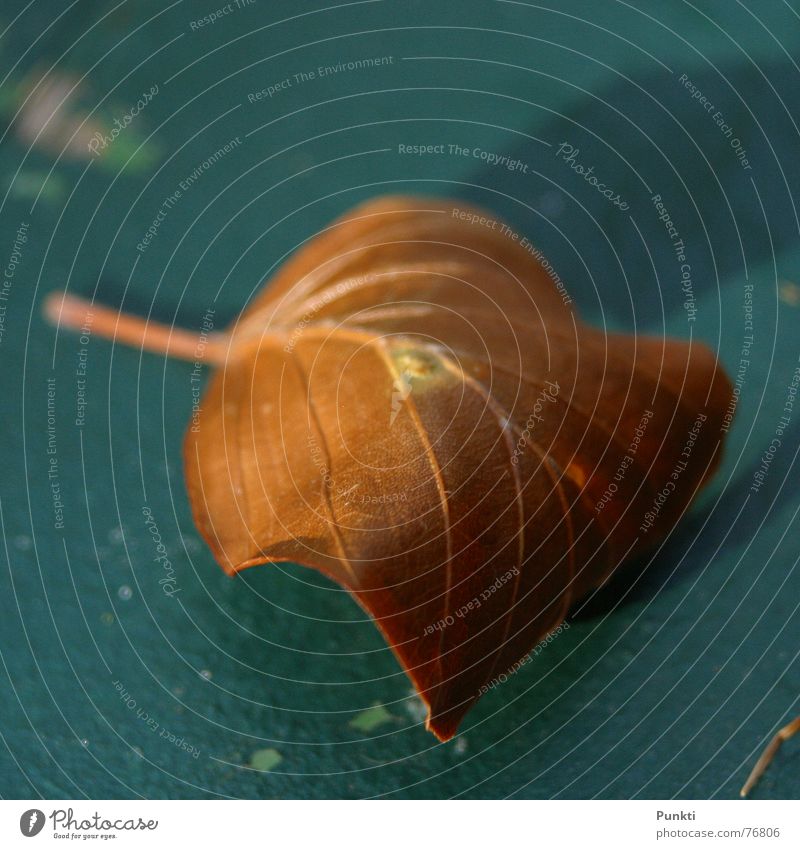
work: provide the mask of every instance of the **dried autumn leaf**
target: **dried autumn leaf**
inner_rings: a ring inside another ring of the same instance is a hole
[[[261,563],[291,561],[313,567],[347,588],[373,618],[428,708],[428,726],[440,740],[449,740],[476,699],[561,623],[572,603],[603,583],[621,563],[658,543],[670,531],[718,464],[731,386],[711,351],[697,343],[598,332],[577,320],[565,291],[548,276],[532,247],[484,210],[420,198],[390,197],[364,204],[336,222],[289,261],[228,332],[211,335],[205,357],[219,366],[184,441],[185,476],[195,521],[218,561],[229,574]],[[195,360],[196,337],[92,306],[93,332]],[[68,296],[46,305],[51,319],[80,328],[87,305]]]
[[[415,198],[390,197],[360,206],[311,242],[284,267],[232,328],[224,361],[210,383],[198,422],[185,436],[185,474],[196,523],[223,568],[231,574],[260,563],[290,561],[316,568],[348,589],[375,621],[429,709],[428,728],[447,741],[480,693],[561,622],[574,601],[602,583],[622,561],[663,538],[716,467],[721,447],[720,425],[732,391],[713,354],[701,344],[601,333],[580,323],[529,247],[503,234],[486,211]]]

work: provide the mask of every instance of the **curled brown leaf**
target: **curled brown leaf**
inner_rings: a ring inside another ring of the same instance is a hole
[[[360,206],[317,237],[285,265],[214,350],[219,366],[185,441],[185,473],[195,521],[220,564],[230,574],[258,564],[290,560],[317,569],[347,588],[375,621],[429,709],[428,726],[441,741],[451,738],[471,705],[561,622],[574,602],[604,582],[621,563],[664,539],[718,464],[731,386],[712,352],[700,343],[603,333],[580,323],[562,289],[554,283],[527,242],[510,236],[488,212],[424,198],[388,197]]]

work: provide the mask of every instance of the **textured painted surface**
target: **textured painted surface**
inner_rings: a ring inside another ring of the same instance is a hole
[[[796,453],[800,444],[800,408],[793,411],[761,488],[749,489],[777,430],[798,360],[797,320],[800,307],[796,148],[798,18],[787,4],[761,3],[762,27],[742,5],[659,3],[646,15],[620,3],[559,3],[562,14],[506,3],[421,4],[364,3],[337,10],[301,3],[288,21],[262,0],[197,30],[187,4],[96,4],[70,12],[23,55],[51,21],[50,13],[24,13],[0,47],[5,82],[0,107],[7,123],[26,98],[26,86],[53,63],[81,88],[59,115],[59,145],[13,126],[0,142],[4,269],[18,248],[0,344],[2,423],[2,560],[0,793],[5,796],[180,797],[209,796],[732,797],[770,732],[799,712]],[[745,335],[746,285],[752,284],[754,338],[723,468],[704,498],[656,557],[585,605],[556,640],[474,708],[455,742],[438,746],[420,725],[419,705],[377,631],[345,593],[308,570],[290,566],[254,569],[232,582],[220,572],[192,526],[182,478],[180,446],[192,410],[192,366],[70,335],[56,337],[37,312],[45,293],[65,288],[199,330],[210,306],[219,325],[233,319],[286,253],[363,197],[397,190],[461,196],[494,208],[536,243],[566,282],[583,315],[599,326],[698,337],[715,347],[735,380]],[[788,743],[754,794],[779,799],[800,793],[797,746]],[[697,316],[689,323],[673,244],[652,200],[658,193],[686,246]],[[156,84],[159,91],[97,160],[86,155],[86,127],[108,129]],[[520,159],[527,173],[463,154],[398,154],[398,144],[452,144]],[[626,212],[611,204],[554,152],[565,142],[630,206]],[[294,74],[381,55],[393,62],[304,81]],[[751,169],[745,169],[713,115],[718,111],[740,141]],[[141,509],[148,506],[170,560],[168,572]],[[198,166],[237,136],[242,141],[192,180]],[[53,480],[60,486],[64,528],[55,528]],[[715,107],[708,112],[679,79],[683,74]],[[144,250],[137,250],[163,205],[170,205]],[[54,432],[48,432],[48,377],[53,379]],[[287,78],[291,84],[258,100],[255,94]],[[2,12],[4,27],[23,4],[12,4]],[[83,141],[58,156],[72,133]],[[41,114],[27,106],[25,128]]]

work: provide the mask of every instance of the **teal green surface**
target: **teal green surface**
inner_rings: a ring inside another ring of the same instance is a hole
[[[797,453],[800,446],[800,408],[794,408],[761,490],[749,489],[778,425],[800,353],[800,243],[797,211],[800,19],[796,2],[568,2],[545,5],[505,2],[250,3],[199,29],[190,24],[222,5],[148,2],[6,3],[0,13],[2,265],[7,268],[20,224],[29,224],[7,296],[0,350],[2,392],[0,627],[0,795],[7,797],[506,797],[734,797],[767,737],[800,711]],[[316,574],[295,565],[253,569],[234,581],[224,577],[193,527],[182,479],[181,442],[191,411],[191,365],[52,330],[39,315],[46,293],[64,289],[197,330],[210,306],[220,325],[233,319],[286,256],[335,216],[365,197],[399,191],[461,197],[496,209],[536,243],[564,279],[583,316],[602,327],[702,339],[715,348],[734,379],[741,360],[746,286],[753,285],[753,346],[722,468],[699,502],[656,554],[586,602],[551,646],[473,708],[455,742],[439,745],[422,727],[418,701],[376,629],[346,593]],[[650,199],[660,193],[687,246],[698,317],[689,323],[672,248]],[[753,795],[795,799],[800,791],[800,748],[787,744]],[[472,157],[399,155],[398,144],[457,144],[522,159],[529,173],[512,173]],[[627,213],[615,208],[553,154],[564,141],[630,204]],[[98,159],[86,153],[86,127],[111,127],[155,84],[159,92]],[[145,251],[136,250],[163,203],[201,163],[237,136],[242,142],[200,175],[168,212]],[[679,80],[684,74],[714,105],[748,154],[745,170],[722,130]],[[174,569],[174,596],[168,594],[142,507],[149,506]],[[393,62],[297,82],[294,75],[367,57],[391,57]],[[65,84],[55,99],[30,90],[50,66]],[[76,426],[81,349],[86,348],[85,423]],[[64,528],[56,528],[50,458],[56,457]],[[247,96],[288,78],[291,85],[254,103]],[[48,431],[48,384],[54,381],[53,431]],[[79,85],[47,127],[46,118],[75,83]]]

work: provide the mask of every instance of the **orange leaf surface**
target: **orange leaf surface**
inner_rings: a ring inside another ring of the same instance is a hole
[[[374,620],[429,709],[428,728],[447,741],[478,696],[563,620],[573,602],[601,584],[625,560],[664,539],[720,460],[722,420],[732,389],[711,351],[701,344],[599,332],[582,324],[526,243],[503,235],[489,212],[425,198],[387,197],[360,206],[313,240],[288,262],[230,330],[224,357],[202,401],[200,418],[185,436],[185,474],[196,524],[222,567],[230,574],[257,564],[290,560],[317,569],[347,588]]]

